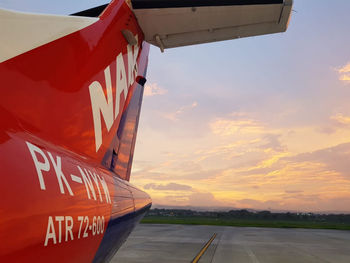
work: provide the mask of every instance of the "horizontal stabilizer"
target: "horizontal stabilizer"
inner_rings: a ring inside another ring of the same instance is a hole
[[[293,0],[132,0],[133,10],[144,33],[146,41],[158,47],[163,51],[164,49],[189,45],[254,36],[282,32],[286,31],[291,13]]]

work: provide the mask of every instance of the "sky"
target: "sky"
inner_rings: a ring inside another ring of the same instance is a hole
[[[349,49],[350,1],[344,0],[296,0],[289,30],[285,33],[166,50],[163,54],[156,47],[151,48],[148,73],[131,178],[131,182],[142,188],[151,195],[154,205],[224,207],[302,211],[350,211],[350,56]]]
[[[151,195],[154,205],[221,207],[301,211],[333,211],[350,212],[350,55],[349,51],[350,0],[295,0],[291,22],[288,31],[284,33],[166,50],[163,54],[157,47],[151,47],[147,79],[132,170],[131,182]],[[87,1],[70,1],[64,0],[57,2],[38,0],[25,1],[15,0],[0,0],[0,6],[22,10],[63,14],[73,13],[106,2],[101,0]]]

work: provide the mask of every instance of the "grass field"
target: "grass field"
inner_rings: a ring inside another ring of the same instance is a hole
[[[270,220],[234,219],[224,219],[200,217],[177,217],[151,216],[147,216],[140,222],[146,224],[176,224],[199,225],[209,225],[226,226],[249,227],[258,227],[281,228],[295,228],[318,229],[329,229],[346,230],[350,230],[350,225],[341,223],[318,222],[306,221],[276,221]]]

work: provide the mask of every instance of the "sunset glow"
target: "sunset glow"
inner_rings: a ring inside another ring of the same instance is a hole
[[[296,1],[289,29],[286,33],[169,50],[162,54],[155,47],[151,49],[148,75],[136,146],[131,182],[142,188],[152,196],[154,205],[222,207],[308,211],[350,211],[350,55],[348,49],[350,38],[348,32],[350,3],[346,1],[333,2],[323,1]],[[332,19],[324,19],[332,9]]]

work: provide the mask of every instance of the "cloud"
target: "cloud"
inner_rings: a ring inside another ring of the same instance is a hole
[[[280,209],[283,207],[280,202],[272,200],[265,201],[261,201],[253,199],[242,199],[235,202],[241,207],[244,208],[249,208],[265,210],[265,209],[269,210],[274,209]]]
[[[224,136],[229,136],[234,135],[238,133],[244,134],[255,133],[261,133],[263,130],[263,126],[257,122],[253,120],[249,119],[243,119],[233,120],[220,118],[213,121],[215,122],[210,123],[210,127],[213,133],[217,135]]]
[[[188,199],[189,203],[189,205],[196,206],[220,206],[220,202],[217,200],[215,198],[213,194],[208,192],[206,193],[197,192],[190,195]]]
[[[192,187],[187,185],[174,183],[162,184],[149,183],[144,186],[144,189],[148,190],[149,189],[157,190],[162,191],[193,191],[193,189]]]
[[[348,64],[343,67],[339,69],[337,69],[337,70],[339,74],[339,80],[343,81],[347,83],[350,83],[350,61]]]
[[[140,185],[149,191],[155,204],[206,206],[218,206],[259,209],[289,210],[300,211],[349,211],[348,205],[350,200],[350,173],[349,169],[350,149],[350,143],[345,143],[315,151],[299,154],[292,156],[286,152],[273,152],[265,153],[265,159],[246,165],[242,163],[218,170],[211,170],[206,168],[202,170],[194,164],[188,163],[183,171],[179,168],[181,163],[175,160],[174,165],[159,173],[152,175],[154,167],[147,173],[141,172],[143,179],[138,179]],[[173,178],[177,178],[177,183],[169,183]],[[158,180],[164,180],[161,185]]]
[[[345,196],[333,198],[323,198],[317,195],[314,195],[303,195],[295,196],[295,198],[286,198],[283,200],[270,200],[264,201],[253,199],[244,199],[236,201],[236,205],[242,208],[249,208],[261,210],[268,210],[287,211],[285,210],[293,211],[314,212],[337,213],[348,213],[348,208],[350,205],[350,196]],[[301,198],[304,202],[299,202]]]
[[[243,156],[247,150],[256,147],[256,144],[260,143],[261,139],[257,138],[256,139],[246,140],[240,140],[232,142],[225,142],[215,146],[208,149],[202,149],[195,151],[196,161],[203,161],[211,157],[221,155],[225,160],[229,160],[233,158],[237,158]]]
[[[178,121],[179,119],[179,115],[180,115],[189,110],[196,108],[198,106],[198,102],[196,101],[195,101],[191,103],[193,104],[183,106],[178,109],[175,111],[170,113],[166,113],[162,114],[163,117],[169,120],[174,121]]]
[[[228,206],[233,207],[232,203],[224,202],[217,199],[215,197],[212,193],[204,191],[203,192],[195,190],[191,192],[183,192],[175,191],[170,194],[167,192],[163,192],[159,191],[151,193],[152,199],[154,205],[181,206],[209,207],[219,207]]]
[[[329,117],[329,119],[330,121],[325,124],[321,126],[316,128],[315,131],[329,135],[330,135],[343,130],[348,130],[350,127],[350,116],[340,113],[336,113],[335,115]]]
[[[290,194],[302,193],[305,191],[301,190],[285,190],[285,193]]]
[[[260,135],[266,132],[266,127],[259,121],[254,118],[250,117],[248,113],[240,112],[234,112],[224,117],[220,117],[215,119],[209,123],[209,125],[213,134],[218,135],[223,137],[227,137],[233,135]]]
[[[350,82],[350,74],[344,74],[346,75],[341,75],[339,78],[341,81]]]
[[[349,63],[343,67],[339,69],[338,70],[339,73],[350,73],[350,63]]]
[[[337,172],[346,177],[350,179],[350,168],[349,164],[350,156],[350,143],[346,143],[335,146],[323,149],[309,153],[304,153],[297,155],[293,157],[286,157],[285,160],[286,160],[298,163],[307,162],[320,163],[324,165],[326,169],[331,170]]]
[[[149,148],[144,155],[136,159],[147,160],[152,156],[159,158],[139,167],[132,176],[140,187],[144,186],[150,193],[155,204],[208,206],[232,206],[241,208],[312,211],[318,211],[332,208],[328,200],[349,195],[350,179],[349,161],[350,157],[350,145],[340,145],[341,142],[346,142],[346,137],[341,140],[328,140],[326,135],[315,136],[316,125],[282,128],[269,126],[269,121],[248,113],[220,114],[209,116],[204,122],[208,128],[204,137],[188,140],[169,139],[166,143],[160,138],[156,137],[156,142],[161,146],[167,145],[166,152],[163,148],[148,144]],[[349,129],[342,129],[343,134],[339,132],[340,128],[350,124],[350,118],[345,109],[340,108],[336,111],[330,110],[335,114],[324,116],[328,121],[329,126],[335,128],[338,136],[345,136]],[[183,106],[176,109],[172,116],[173,120],[182,119],[193,114],[187,114],[186,110],[196,108],[198,104],[193,100]],[[337,210],[350,210],[344,205],[339,204]],[[154,150],[150,155],[149,150],[160,148],[158,156]],[[295,147],[295,143],[299,143],[301,147]],[[177,182],[175,186],[169,182]],[[173,123],[166,122],[168,126]]]
[[[224,202],[221,201],[216,199],[212,193],[208,192],[195,192],[188,195],[180,194],[178,194],[166,195],[159,198],[155,197],[152,197],[153,203],[154,205],[163,206],[163,205],[170,206],[183,206],[206,207],[221,207],[225,206],[232,207],[232,204]]]
[[[331,120],[332,120],[339,124],[345,125],[349,125],[350,123],[350,117],[344,115],[340,113],[337,114],[333,116],[331,116]]]
[[[266,151],[272,150],[276,152],[282,152],[286,150],[286,147],[281,144],[280,139],[281,135],[279,134],[267,134],[262,137],[264,143],[258,148],[264,149]]]
[[[279,169],[279,166],[273,165],[275,166],[259,167],[255,167],[243,170],[244,171],[238,171],[234,173],[241,176],[259,175],[269,174],[270,173]]]
[[[336,128],[332,126],[329,126],[325,125],[327,126],[318,127],[317,126],[316,131],[324,134],[330,135],[335,133],[336,131],[337,133],[337,129]]]
[[[147,84],[145,85],[144,94],[145,97],[149,97],[157,95],[163,95],[167,93],[168,92],[167,90],[160,87],[159,87],[157,83],[150,83],[152,84]]]

